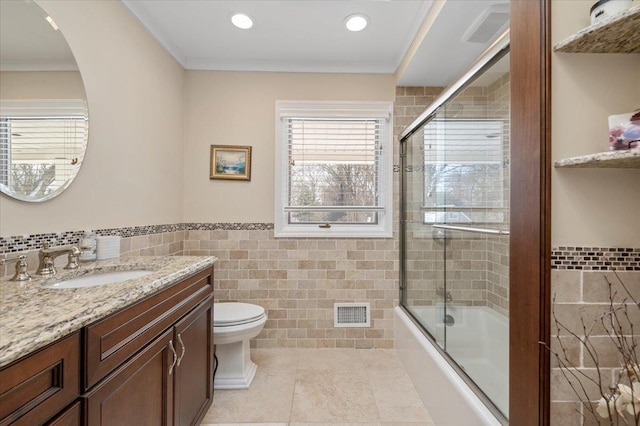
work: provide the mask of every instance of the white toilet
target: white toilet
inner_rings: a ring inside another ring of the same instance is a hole
[[[215,352],[218,362],[214,380],[214,389],[248,389],[257,371],[257,365],[250,359],[250,340],[259,334],[267,320],[267,316],[263,307],[246,303],[225,302],[214,304],[214,336]]]

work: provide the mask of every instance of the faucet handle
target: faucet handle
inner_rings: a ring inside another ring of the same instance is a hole
[[[15,275],[9,281],[27,281],[31,280],[31,276],[28,272],[28,266],[25,255],[20,255],[14,258],[6,258],[0,259],[0,264],[6,264],[16,262]]]
[[[69,250],[68,257],[68,262],[64,269],[78,269],[79,265],[78,264],[79,257],[81,253],[80,248],[79,250],[76,246],[72,246]]]

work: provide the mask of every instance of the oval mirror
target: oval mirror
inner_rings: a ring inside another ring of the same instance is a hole
[[[0,1],[0,192],[21,201],[38,202],[50,199],[58,195],[66,189],[76,176],[83,162],[88,140],[88,111],[85,90],[76,61],[66,41],[54,21],[37,5],[31,1]]]

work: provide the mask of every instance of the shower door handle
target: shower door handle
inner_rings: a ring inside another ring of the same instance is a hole
[[[450,230],[454,230],[458,231],[478,233],[496,235],[506,236],[510,235],[510,232],[505,230],[485,228],[474,227],[460,226],[449,225],[433,224],[432,227],[437,229]]]

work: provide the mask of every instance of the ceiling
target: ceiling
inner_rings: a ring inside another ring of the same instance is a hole
[[[396,73],[415,39],[429,15],[436,17],[412,58],[399,77],[398,85],[446,86],[460,76],[479,54],[498,36],[500,32],[485,43],[471,43],[462,41],[462,37],[478,16],[491,5],[498,3],[508,4],[508,0],[433,0],[205,0],[120,0],[185,69],[300,72],[391,73]],[[369,16],[369,26],[361,32],[349,32],[344,25],[345,18],[355,12]],[[248,30],[239,30],[230,23],[230,16],[235,12],[248,13],[255,21],[254,27]]]
[[[503,28],[483,44],[463,41],[462,37],[484,11],[497,4],[509,7],[507,0],[198,0],[120,0],[128,9],[185,69],[299,72],[398,73],[397,86],[445,86],[456,80],[478,56],[499,34]],[[45,13],[29,1],[0,1],[0,61],[2,69],[75,69],[75,61],[60,31],[54,31],[44,19]],[[346,31],[344,19],[355,12],[369,16],[369,26],[361,32]],[[230,23],[230,15],[238,10],[247,13],[256,21],[254,27],[248,30],[239,30]],[[26,13],[28,8],[37,9],[38,13]]]

